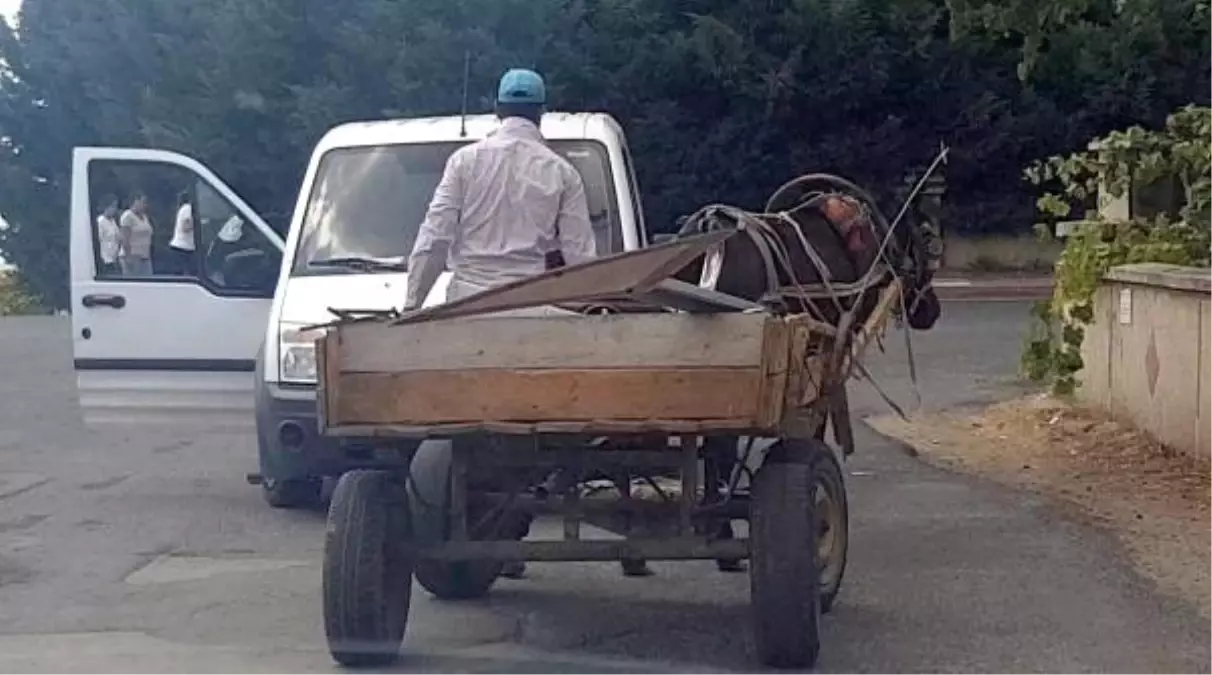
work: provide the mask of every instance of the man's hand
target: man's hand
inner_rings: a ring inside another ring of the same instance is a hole
[[[445,267],[445,263],[449,252],[449,244],[444,241],[434,241],[428,250],[420,251],[415,250],[410,258],[409,267],[409,275],[404,307],[420,308]]]

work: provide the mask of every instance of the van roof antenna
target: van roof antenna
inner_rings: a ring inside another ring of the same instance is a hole
[[[465,57],[463,77],[462,99],[460,119],[460,138],[467,138],[467,130],[466,121],[468,109],[469,86],[471,59],[471,55],[470,50],[465,50]]]

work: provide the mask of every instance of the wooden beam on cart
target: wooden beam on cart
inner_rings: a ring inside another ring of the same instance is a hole
[[[562,433],[603,435],[644,433],[779,435],[783,417],[818,400],[826,378],[813,323],[808,317],[742,313],[713,315],[663,314],[591,317],[471,317],[396,326],[373,322],[339,325],[321,340],[321,418],[324,433],[333,435],[427,437],[486,432],[507,434]]]

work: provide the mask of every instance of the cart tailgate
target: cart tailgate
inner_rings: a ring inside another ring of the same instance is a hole
[[[667,313],[600,316],[480,316],[397,325],[373,320],[333,326],[318,345],[321,367],[320,415],[325,433],[340,435],[390,435],[423,436],[479,430],[524,433],[537,430],[589,432],[666,431],[705,429],[769,430],[778,427],[786,407],[803,405],[816,396],[814,360],[805,358],[811,327],[795,317],[780,318],[760,313],[733,313],[700,315]]]

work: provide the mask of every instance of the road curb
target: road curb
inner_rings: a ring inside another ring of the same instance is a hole
[[[962,278],[953,278],[935,279],[933,286],[940,300],[1003,301],[1043,300],[1051,297],[1053,290],[1053,279],[1049,277],[1029,277],[1023,278],[972,279]]]

